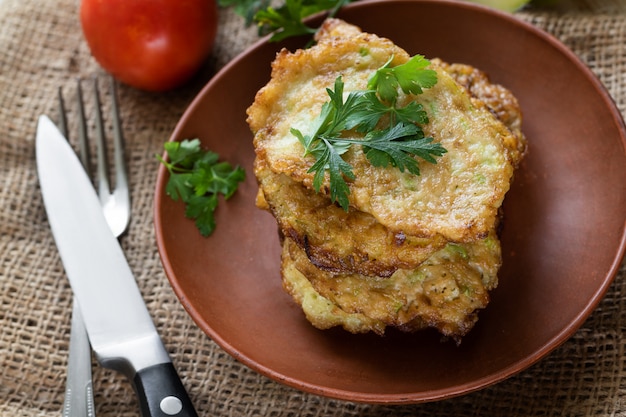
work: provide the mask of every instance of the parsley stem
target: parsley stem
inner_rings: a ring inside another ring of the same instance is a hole
[[[290,132],[295,135],[304,148],[304,156],[313,155],[315,162],[308,171],[314,173],[313,188],[319,192],[327,170],[329,175],[331,201],[336,202],[347,212],[350,203],[348,197],[350,190],[346,182],[355,178],[351,165],[342,158],[352,145],[361,145],[366,157],[373,166],[381,167],[394,166],[402,171],[406,170],[418,176],[420,172],[416,157],[430,163],[436,163],[434,156],[442,156],[446,151],[439,143],[433,143],[433,138],[426,138],[420,124],[428,123],[428,117],[420,104],[413,101],[403,107],[397,107],[397,100],[400,89],[406,94],[421,94],[423,88],[430,88],[437,82],[436,71],[427,68],[430,62],[420,55],[416,55],[403,64],[391,68],[392,57],[369,78],[367,90],[349,92],[344,102],[344,85],[341,75],[336,78],[333,91],[330,87],[326,90],[330,100],[322,105],[321,111],[315,122],[314,134],[306,135],[293,127]],[[354,139],[344,137],[345,132],[355,132],[365,133],[364,138]],[[384,127],[379,126],[386,114],[387,120]]]

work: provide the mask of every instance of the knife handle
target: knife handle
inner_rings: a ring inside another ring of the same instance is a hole
[[[145,368],[137,372],[133,381],[138,395],[142,416],[147,417],[197,417],[197,414],[187,393],[172,363],[168,362],[155,365]]]

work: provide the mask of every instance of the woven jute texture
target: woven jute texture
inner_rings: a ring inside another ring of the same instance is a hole
[[[152,221],[152,201],[158,163],[155,159],[188,104],[213,73],[258,39],[254,28],[245,28],[242,20],[228,10],[221,10],[219,32],[212,60],[189,85],[170,93],[152,94],[121,86],[119,92],[129,162],[133,205],[130,229],[121,241],[147,305],[199,414],[205,416],[543,416],[626,416],[626,289],[623,266],[603,301],[574,336],[546,358],[520,374],[487,389],[449,400],[412,406],[365,405],[329,399],[297,391],[261,376],[233,359],[196,327],[176,298],[164,274],[157,252]],[[106,79],[106,74],[95,64],[82,37],[77,17],[77,0],[0,0],[0,416],[56,416],[61,415],[70,329],[71,293],[50,232],[38,188],[34,154],[35,120],[42,112],[55,116],[57,87],[62,86],[70,103],[75,98],[77,77]],[[626,2],[622,0],[563,1],[552,9],[529,8],[517,13],[519,17],[555,35],[583,59],[602,81],[622,112],[626,114]],[[101,416],[138,416],[138,407],[131,385],[121,375],[94,365],[96,413]],[[105,107],[111,101],[105,93]],[[94,106],[88,101],[89,113]]]

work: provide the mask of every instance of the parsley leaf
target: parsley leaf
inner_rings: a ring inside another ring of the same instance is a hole
[[[344,84],[340,75],[335,79],[334,90],[326,89],[330,100],[323,104],[320,114],[314,122],[313,134],[307,135],[292,127],[291,132],[305,148],[304,156],[311,155],[316,159],[308,172],[314,173],[313,188],[319,192],[328,171],[330,188],[330,199],[347,211],[349,207],[349,187],[346,180],[354,180],[355,176],[351,166],[341,157],[354,145],[360,145],[368,160],[373,166],[380,167],[392,166],[415,175],[421,175],[417,157],[429,163],[437,163],[435,156],[441,156],[448,151],[440,144],[433,142],[433,138],[425,136],[421,126],[428,123],[428,117],[421,104],[412,101],[404,107],[396,106],[400,90],[407,94],[421,94],[424,88],[430,88],[437,83],[436,71],[425,68],[431,63],[420,55],[416,55],[404,64],[394,67],[390,66],[393,57],[370,77],[367,90],[350,92],[344,100]],[[352,130],[365,134],[364,139],[351,139],[344,137],[344,132]]]
[[[329,173],[331,200],[336,201],[343,207],[347,207],[349,203],[348,199],[349,189],[344,176],[354,181],[355,177],[350,165],[342,159],[341,155],[346,152],[351,144],[347,142],[337,141],[332,138],[322,139],[319,146],[315,147],[312,152],[316,159],[316,163],[309,169],[309,172],[315,172],[313,186],[318,193],[324,178],[324,172],[328,169]]]
[[[221,7],[233,7],[235,12],[246,19],[246,27],[254,23],[258,26],[259,35],[265,35],[271,33],[270,42],[277,42],[289,37],[314,34],[318,29],[305,25],[303,19],[316,13],[327,11],[329,16],[333,17],[340,8],[354,0],[286,0],[278,6],[269,0],[218,0]]]
[[[431,155],[441,156],[445,153],[445,149],[439,144],[433,143],[433,138],[425,138],[421,128],[413,124],[408,124],[400,123],[384,130],[369,132],[361,143],[366,156],[373,166],[384,167],[391,165],[398,168],[403,173],[405,169],[413,174],[420,175],[420,171],[417,160],[412,157],[413,154],[431,163],[436,163],[436,159]]]
[[[404,107],[397,107],[380,101],[375,91],[369,91],[360,95],[360,102],[356,104],[346,123],[347,130],[356,127],[357,132],[366,133],[375,129],[383,116],[389,116],[391,125],[402,122],[406,124],[413,123],[420,125],[428,123],[428,117],[421,104],[415,102],[411,102]]]
[[[202,150],[198,139],[190,140],[186,139],[180,142],[168,142],[164,144],[164,148],[167,153],[169,162],[157,155],[158,160],[168,169],[170,176],[165,188],[166,194],[175,201],[183,201],[186,205],[185,216],[194,220],[202,236],[208,236],[214,232],[216,226],[214,216],[218,203],[218,195],[222,194],[227,200],[236,192],[239,183],[245,179],[245,171],[240,167],[233,168],[228,162],[219,162],[219,156],[216,152]]]
[[[368,82],[368,88],[372,90],[376,90],[382,101],[394,104],[398,96],[399,87],[406,94],[421,94],[424,88],[429,88],[434,86],[437,82],[436,71],[424,69],[431,63],[421,55],[415,55],[410,60],[403,64],[394,67],[390,67],[393,56],[388,60],[386,64],[375,72]]]
[[[286,38],[301,35],[311,35],[315,33],[316,29],[306,26],[302,20],[307,14],[310,7],[307,7],[305,0],[290,0],[283,6],[279,8],[268,7],[255,13],[254,19],[259,26],[261,35],[274,32],[270,39],[276,42]],[[312,14],[318,10],[313,9]]]
[[[343,89],[344,85],[342,80],[339,76],[335,81],[334,90],[326,89],[331,100],[323,105],[320,115],[317,120],[314,134],[305,136],[297,129],[291,129],[291,133],[296,136],[305,149],[305,155],[313,155],[316,161],[307,172],[315,172],[313,183],[314,189],[319,192],[324,179],[325,172],[329,171],[330,192],[331,200],[338,203],[346,209],[349,203],[348,199],[349,189],[345,181],[344,176],[351,180],[355,178],[351,166],[340,157],[351,147],[352,142],[339,140],[340,133],[353,127],[348,123],[352,118],[352,114],[363,108],[360,99],[361,95],[357,92],[349,94],[344,103],[343,96]]]
[[[192,219],[195,219],[195,223],[201,235],[206,237],[212,234],[216,226],[214,216],[214,212],[217,207],[218,201],[217,194],[213,194],[209,195],[193,195],[186,202],[185,216]]]

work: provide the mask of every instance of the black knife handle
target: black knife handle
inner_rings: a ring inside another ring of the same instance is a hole
[[[142,416],[147,417],[197,417],[197,414],[181,381],[172,363],[163,363],[145,368],[137,372],[134,378],[134,384],[139,400]]]

